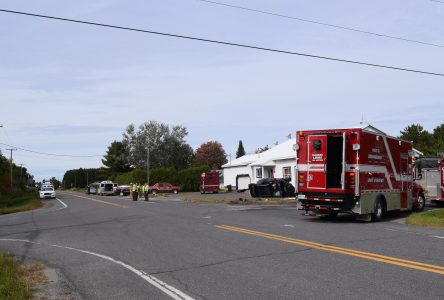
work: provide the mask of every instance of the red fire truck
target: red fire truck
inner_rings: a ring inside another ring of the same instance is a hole
[[[200,190],[201,194],[208,193],[217,193],[219,192],[220,184],[220,175],[219,171],[213,171],[209,172],[206,172],[201,174],[200,186]]]
[[[425,199],[422,187],[415,183],[412,174],[413,168],[412,157],[413,159],[412,143],[389,136],[373,127],[368,125],[354,128],[340,129],[300,131],[296,133],[296,187],[298,194],[298,208],[311,215],[335,217],[339,212],[350,213],[355,215],[359,219],[367,221],[377,221],[381,219],[385,212],[395,210],[423,210],[425,205]]]

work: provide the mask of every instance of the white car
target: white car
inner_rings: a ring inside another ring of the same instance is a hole
[[[53,187],[51,186],[42,186],[39,192],[39,197],[40,199],[51,198],[56,198],[56,193]]]

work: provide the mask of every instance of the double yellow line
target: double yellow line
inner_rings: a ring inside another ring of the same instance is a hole
[[[379,262],[398,266],[413,269],[444,275],[444,267],[436,265],[434,265],[393,257],[367,252],[346,248],[334,246],[298,239],[257,231],[236,227],[225,225],[216,225],[216,227],[221,229],[238,232],[240,233],[257,236],[287,243],[300,245],[320,250],[338,253],[346,255]]]
[[[88,200],[98,202],[104,204],[105,204],[122,208],[129,208],[129,206],[119,204],[111,202],[101,200],[93,198],[82,196],[70,193],[66,193],[72,196]]]

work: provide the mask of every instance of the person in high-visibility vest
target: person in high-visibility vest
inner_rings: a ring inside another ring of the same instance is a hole
[[[146,183],[145,183],[142,188],[143,190],[145,201],[149,201],[149,185]]]
[[[133,201],[137,201],[138,200],[138,196],[139,188],[138,184],[133,184],[132,189],[132,191]]]

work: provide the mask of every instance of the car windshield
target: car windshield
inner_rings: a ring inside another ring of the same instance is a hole
[[[50,187],[44,187],[43,186],[42,191],[53,191],[54,189]]]

